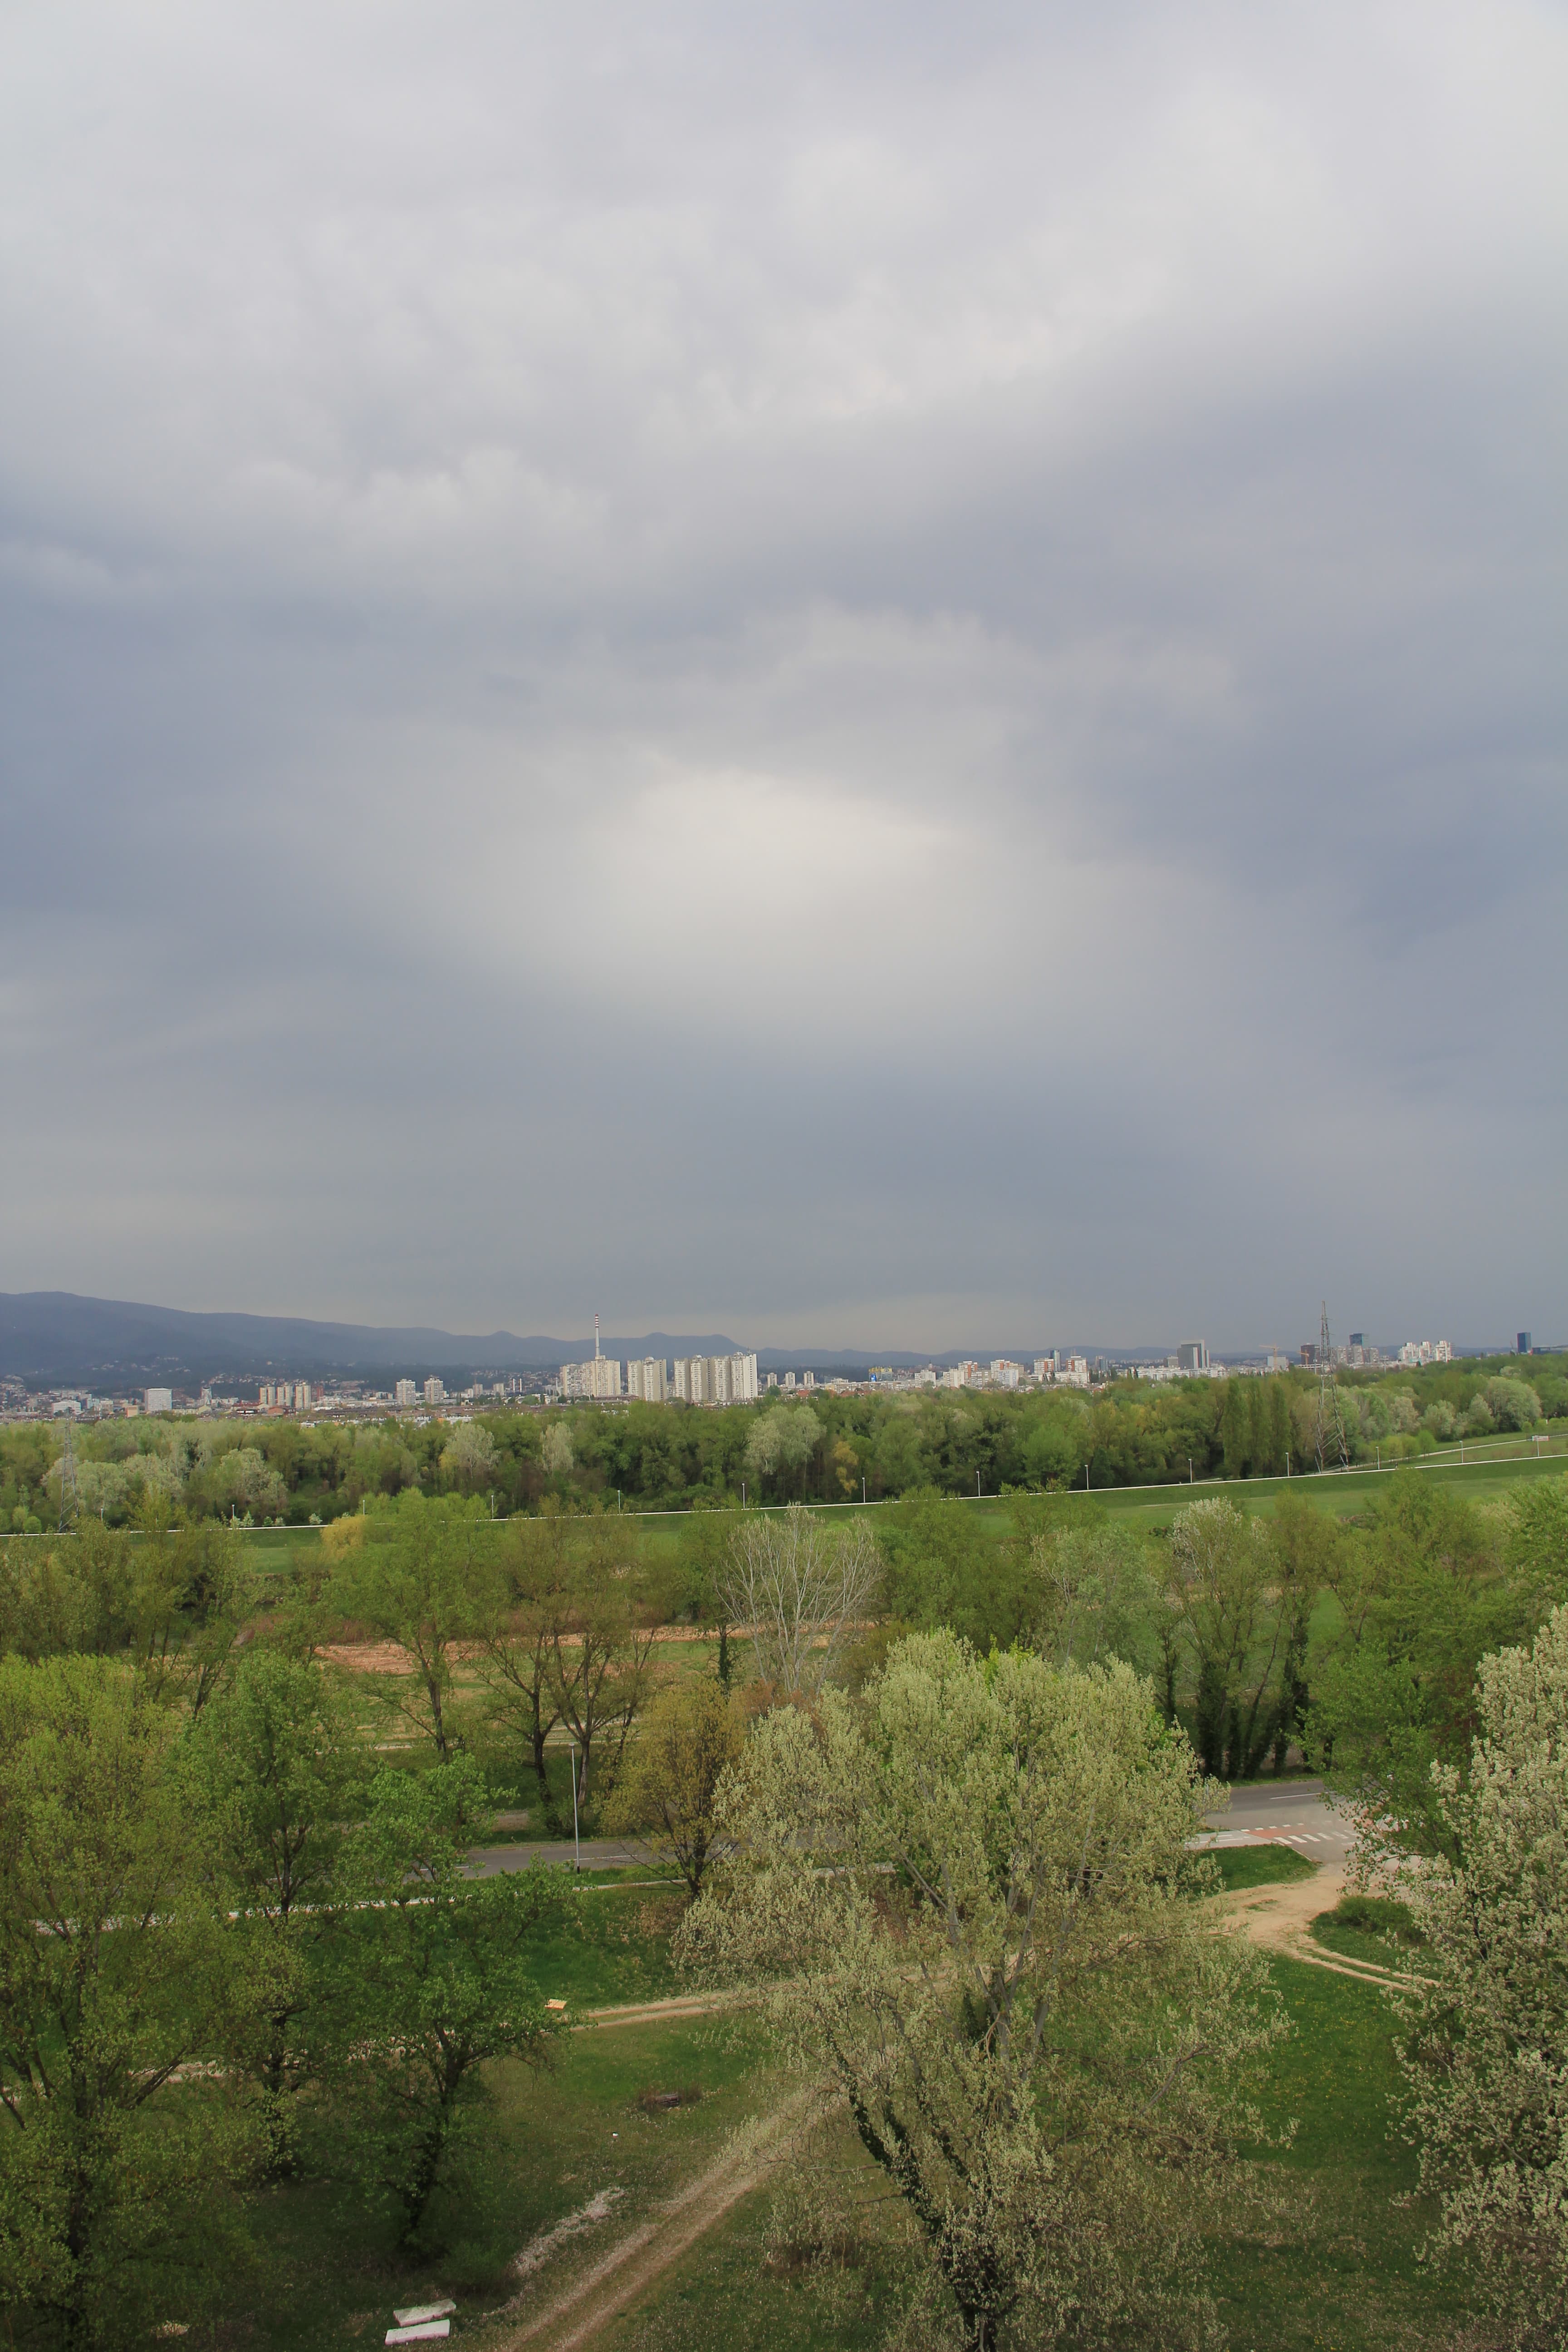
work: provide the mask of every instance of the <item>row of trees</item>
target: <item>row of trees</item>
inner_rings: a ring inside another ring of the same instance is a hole
[[[982,1651],[1022,1643],[1059,1663],[1120,1658],[1153,1681],[1167,1721],[1181,1721],[1209,1773],[1247,1779],[1301,1745],[1371,1813],[1390,1801],[1414,1818],[1430,1764],[1461,1752],[1473,1728],[1468,1699],[1481,1655],[1530,1635],[1561,1597],[1567,1481],[1521,1484],[1504,1508],[1474,1506],[1447,1487],[1406,1478],[1382,1488],[1349,1523],[1317,1509],[1306,1490],[1278,1496],[1268,1517],[1249,1517],[1225,1497],[1200,1499],[1177,1514],[1168,1538],[1149,1540],[1090,1500],[1016,1497],[1006,1540],[939,1495],[836,1526],[793,1506],[784,1515],[694,1513],[673,1545],[617,1515],[559,1511],[493,1523],[480,1502],[406,1495],[326,1528],[284,1580],[265,1579],[231,1530],[150,1509],[137,1538],[87,1523],[76,1537],[15,1542],[0,1553],[0,1649],[36,1658],[80,1651],[129,1657],[153,1683],[179,1682],[197,1713],[244,1628],[260,1619],[300,1656],[333,1643],[345,1659],[383,1658],[360,1682],[437,1761],[478,1753],[505,1786],[531,1786],[552,1830],[564,1825],[550,1744],[571,1742],[581,1808],[613,1788],[635,1726],[655,1693],[665,1632],[706,1629],[727,1685],[731,1628],[753,1628],[755,1675],[770,1687],[799,1688],[808,1654],[863,1679],[898,1631],[952,1629]]]
[[[829,1395],[713,1411],[674,1405],[493,1412],[465,1421],[307,1427],[296,1423],[116,1422],[78,1432],[73,1448],[76,1509],[111,1524],[132,1521],[149,1496],[161,1496],[197,1516],[326,1520],[405,1491],[479,1496],[499,1512],[536,1511],[547,1497],[666,1507],[740,1501],[841,1500],[902,1496],[928,1488],[954,1495],[1089,1485],[1095,1487],[1310,1470],[1318,1458],[1317,1383],[1302,1374],[1148,1385],[1121,1381],[1097,1393],[930,1392],[883,1397]],[[1568,1410],[1568,1382],[1552,1360],[1511,1360],[1508,1369],[1474,1366],[1342,1380],[1340,1397],[1351,1458],[1394,1460],[1469,1434],[1522,1430]],[[0,1432],[0,1527],[54,1526],[61,1512],[59,1431],[36,1425]]]

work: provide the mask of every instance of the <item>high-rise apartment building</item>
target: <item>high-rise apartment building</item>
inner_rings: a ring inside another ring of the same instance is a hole
[[[1022,1367],[1010,1360],[1000,1359],[992,1360],[990,1367],[990,1376],[993,1381],[1005,1388],[1014,1389],[1018,1387],[1022,1375]]]
[[[431,1375],[426,1378],[423,1385],[423,1395],[425,1403],[434,1406],[445,1402],[447,1393],[444,1383],[438,1376]]]
[[[626,1369],[626,1396],[650,1402],[665,1402],[668,1395],[667,1360],[649,1358],[628,1361]]]
[[[173,1411],[173,1391],[166,1387],[151,1387],[144,1390],[143,1396],[144,1410],[147,1413],[164,1412]]]
[[[395,1385],[395,1402],[398,1408],[411,1408],[417,1402],[419,1391],[416,1383],[410,1378],[400,1378]]]
[[[1200,1340],[1179,1344],[1176,1351],[1178,1370],[1189,1373],[1206,1372],[1209,1369],[1209,1356],[1206,1344]]]
[[[685,1359],[675,1360],[670,1391],[678,1401],[699,1404],[723,1405],[757,1400],[760,1393],[756,1354],[739,1352],[731,1356]],[[793,1385],[793,1376],[785,1376],[784,1387]]]

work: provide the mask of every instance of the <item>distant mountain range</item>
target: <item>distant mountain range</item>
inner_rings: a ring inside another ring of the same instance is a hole
[[[0,1374],[47,1386],[243,1383],[265,1377],[363,1378],[437,1373],[447,1379],[547,1370],[593,1355],[593,1337],[518,1336],[506,1330],[468,1336],[426,1327],[379,1327],[227,1312],[201,1313],[50,1291],[0,1295]],[[1004,1352],[1025,1361],[1044,1349],[1014,1344],[1006,1348],[973,1345],[931,1354],[893,1349],[757,1348],[760,1370],[862,1374],[872,1363],[899,1369],[990,1360]],[[679,1334],[657,1330],[635,1336],[606,1336],[600,1341],[604,1354],[619,1360],[737,1353],[742,1344],[724,1334]],[[1145,1360],[1164,1356],[1168,1342],[1108,1351],[1114,1359]],[[1094,1355],[1097,1348],[1068,1334],[1048,1343]]]
[[[464,1336],[425,1327],[386,1328],[225,1312],[199,1313],[57,1292],[0,1295],[0,1374],[55,1384],[123,1381],[144,1378],[181,1383],[247,1380],[271,1373],[299,1377],[523,1371],[548,1369],[592,1355],[593,1339],[497,1332]],[[737,1353],[739,1343],[722,1334],[682,1335],[657,1331],[633,1337],[607,1336],[600,1341],[605,1355],[619,1359]],[[909,1367],[935,1360],[904,1351],[759,1349],[763,1369],[865,1370],[872,1361]]]

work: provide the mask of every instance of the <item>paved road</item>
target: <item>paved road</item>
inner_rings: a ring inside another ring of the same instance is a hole
[[[1234,1790],[1230,1807],[1205,1817],[1221,1843],[1231,1844],[1261,1843],[1274,1838],[1289,1843],[1311,1858],[1330,1864],[1342,1864],[1352,1843],[1352,1832],[1343,1816],[1323,1802],[1321,1780],[1296,1779],[1280,1783],[1248,1786]],[[524,1841],[476,1848],[469,1857],[471,1870],[479,1876],[519,1871],[536,1862],[572,1864],[574,1851],[572,1841]],[[640,1866],[668,1875],[667,1868],[635,1841],[584,1839],[580,1857],[584,1869],[614,1869]]]
[[[523,1870],[535,1863],[573,1864],[574,1843],[569,1839],[563,1841],[525,1842],[481,1847],[470,1853],[468,1859],[471,1874],[483,1876]],[[607,1839],[584,1839],[581,1845],[581,1864],[585,1870],[616,1869],[640,1865],[668,1875],[666,1868],[637,1843]]]
[[[1261,1843],[1273,1838],[1291,1844],[1310,1858],[1330,1864],[1342,1864],[1352,1843],[1352,1831],[1342,1814],[1323,1802],[1322,1783],[1315,1779],[1298,1779],[1273,1785],[1266,1783],[1235,1790],[1229,1807],[1205,1817],[1222,1842],[1233,1844]]]

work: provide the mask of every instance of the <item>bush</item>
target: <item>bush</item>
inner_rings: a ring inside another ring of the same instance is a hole
[[[1424,1933],[1416,1925],[1408,1906],[1398,1900],[1363,1894],[1345,1895],[1328,1916],[1339,1924],[1412,1948],[1421,1947],[1426,1940]]]

